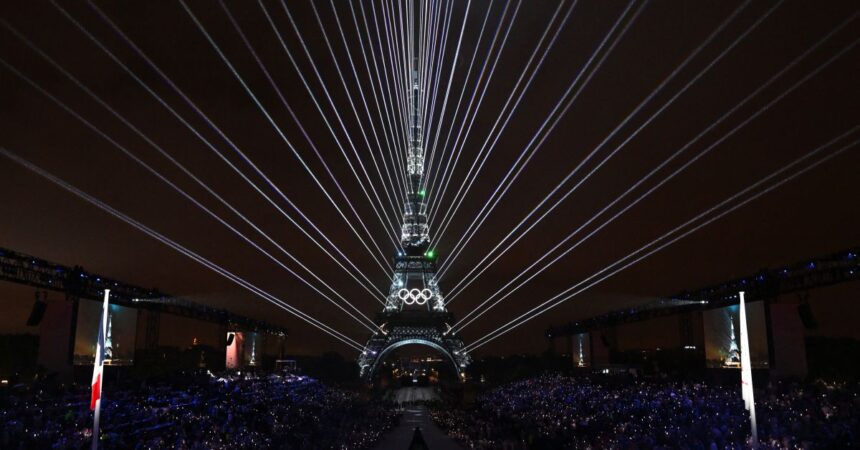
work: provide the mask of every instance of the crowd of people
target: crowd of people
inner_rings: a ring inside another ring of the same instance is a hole
[[[728,387],[697,382],[678,382],[604,379],[545,375],[502,386],[479,397],[473,407],[467,409],[446,407],[434,408],[431,413],[437,424],[469,449],[566,449],[589,448],[636,449],[741,449],[750,446],[750,421],[737,386]],[[768,449],[822,448],[860,448],[860,390],[855,384],[817,383],[809,384],[770,384],[757,391],[756,406],[760,447]]]
[[[434,421],[467,449],[576,449],[580,448],[717,450],[748,448],[751,428],[738,387],[698,382],[547,374],[508,384],[479,395],[472,406],[438,404],[430,410]],[[100,438],[101,448],[116,449],[170,448],[175,449],[364,449],[373,447],[399,420],[399,411],[393,404],[370,400],[350,391],[328,387],[314,379],[299,375],[233,373],[217,376],[207,372],[167,380],[105,390]],[[824,448],[860,448],[860,389],[857,384],[816,382],[807,384],[770,383],[755,390],[760,447],[767,449]],[[59,391],[33,385],[15,389],[7,388],[0,398],[0,449],[88,449],[93,434],[88,387],[66,388]]]
[[[373,446],[383,434],[397,423],[400,414],[389,405],[363,399],[351,392],[328,387],[311,378],[288,375],[233,374],[220,377],[210,374],[201,374],[167,382],[105,391],[101,417],[100,448],[111,449],[336,449],[364,449]],[[92,414],[89,409],[89,388],[75,388],[61,392],[51,392],[33,387],[7,392],[0,406],[0,449],[89,449],[92,433]]]

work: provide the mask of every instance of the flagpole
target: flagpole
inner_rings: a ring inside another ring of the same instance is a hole
[[[107,328],[109,297],[110,289],[105,289],[104,294],[103,307],[99,327],[93,373],[91,400],[91,407],[94,411],[94,420],[93,424],[91,450],[98,450],[101,396],[103,381],[103,370],[105,350],[105,337],[107,332]]]
[[[749,336],[746,317],[745,302],[745,292],[739,291],[740,303],[740,312],[739,316],[740,326],[741,348],[741,364],[742,372],[741,376],[742,390],[742,396],[745,404],[745,408],[750,412],[750,419],[752,443],[752,448],[757,449],[758,445],[757,427],[755,409],[753,389],[753,383],[751,367],[751,359],[749,343]]]
[[[92,437],[91,450],[97,450],[98,448],[99,429],[100,413],[101,400],[100,399],[96,401],[96,408],[94,412],[94,420]]]

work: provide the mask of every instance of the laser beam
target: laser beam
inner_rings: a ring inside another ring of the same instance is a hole
[[[828,161],[860,143],[860,140],[856,140],[783,178],[759,192],[741,201],[690,229],[649,251],[641,256],[614,270],[612,268],[644,251],[678,231],[751,191],[758,188],[766,182],[816,154],[824,148],[828,147],[829,143],[805,155],[786,166],[748,187],[675,228],[657,239],[583,280],[489,333],[472,343],[464,347],[464,351],[473,351],[482,346],[585,291],[653,254],[764,195]],[[610,270],[609,274],[601,275]]]
[[[12,153],[5,148],[0,147],[0,154],[6,157],[69,192],[139,230],[233,282],[256,295],[290,313],[360,352],[362,347],[359,343],[333,328],[292,306],[287,303],[213,263],[207,259],[148,227],[53,175],[24,159]]]
[[[604,140],[593,149],[586,158],[575,167],[556,187],[559,188],[575,175],[585,162],[592,157],[621,129],[690,62],[725,29],[750,2],[745,2],[738,7],[698,46],[623,120],[610,132]],[[702,70],[657,111],[648,118],[637,130],[612,152],[602,162],[577,184],[548,211],[541,216],[541,220],[564,199],[573,192],[604,163],[616,153],[640,131],[654,120],[680,96],[687,90],[750,33],[782,3],[778,2],[736,39]],[[449,301],[453,300],[457,293],[457,289],[465,282],[464,288],[485,271],[487,266],[491,265],[538,223],[537,221],[522,233],[502,251],[471,280],[467,281],[474,271],[470,271],[451,291]],[[492,249],[478,265],[483,266],[485,261],[543,205],[558,189],[554,189],[516,226]],[[498,196],[489,211],[481,220],[481,224],[502,197]],[[461,239],[455,247],[462,249],[468,241]],[[513,177],[504,192],[510,187],[516,177]],[[522,173],[523,165],[516,174]],[[457,252],[453,259],[461,253]],[[542,145],[543,139],[537,144]]]

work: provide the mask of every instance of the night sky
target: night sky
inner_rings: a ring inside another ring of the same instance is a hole
[[[860,124],[860,63],[858,5],[855,1],[785,2],[599,169],[449,306],[457,318],[464,315],[831,31],[841,29],[712,130],[611,211],[617,211],[841,51],[846,52],[462,332],[468,343],[808,152]],[[642,7],[639,14],[440,283],[446,293],[712,33],[736,10],[736,17],[563,186],[565,193],[772,7],[774,2],[634,2],[621,27]],[[857,203],[860,150],[856,145],[813,170],[684,239],[481,349],[482,353],[542,352],[546,327],[860,244],[860,214]],[[367,340],[366,330],[4,67],[0,69],[0,145],[360,341]],[[311,354],[331,349],[352,356],[352,350],[178,253],[3,157],[0,161],[0,246],[228,309],[290,327],[290,352]],[[178,2],[97,2],[97,6],[126,33],[225,134],[385,293],[390,283],[291,150],[234,77]],[[45,52],[370,317],[382,307],[222,161],[49,2],[1,2],[0,17]],[[435,250],[443,261],[629,3],[580,0]],[[395,220],[370,155],[389,159],[388,147],[378,148],[368,126],[382,127],[384,117],[371,101],[365,114],[334,13],[340,20],[365,96],[381,82],[365,66],[348,3],[318,1],[316,6],[372,146],[367,147],[309,2],[302,0],[287,3],[345,126],[340,126],[280,2],[263,2],[354,165],[358,163],[345,137],[352,139],[389,216]],[[226,3],[386,258],[394,256],[394,247],[257,2]],[[0,27],[0,58],[44,88],[291,267],[295,265],[15,36],[7,27]],[[444,198],[427,197],[448,209],[559,3],[527,0],[520,6]],[[456,136],[506,3],[475,0],[466,14],[466,2],[455,0],[437,100],[438,118],[449,74],[454,70],[449,101],[438,130]],[[361,229],[329,175],[217,2],[192,1],[187,3],[323,186],[357,229]],[[289,207],[84,1],[61,6],[289,212]],[[20,329],[32,304],[32,289],[2,283],[2,330]],[[370,42],[356,4],[363,45],[378,45],[372,16]],[[509,3],[493,58],[518,2]],[[453,154],[440,142],[433,168]],[[455,60],[456,38],[466,16],[461,52]],[[820,157],[859,138],[856,130]],[[457,119],[451,121],[462,89],[466,89]],[[605,214],[582,232],[593,229],[609,217]],[[467,79],[468,64],[476,50],[475,66]],[[485,34],[478,33],[489,8]]]

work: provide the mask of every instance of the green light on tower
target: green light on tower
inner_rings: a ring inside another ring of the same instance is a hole
[[[425,252],[425,257],[428,259],[433,259],[435,256],[435,251],[433,250],[427,250],[429,251]]]
[[[424,197],[426,196],[426,191],[424,190],[420,190],[418,193],[419,196],[423,198]]]

